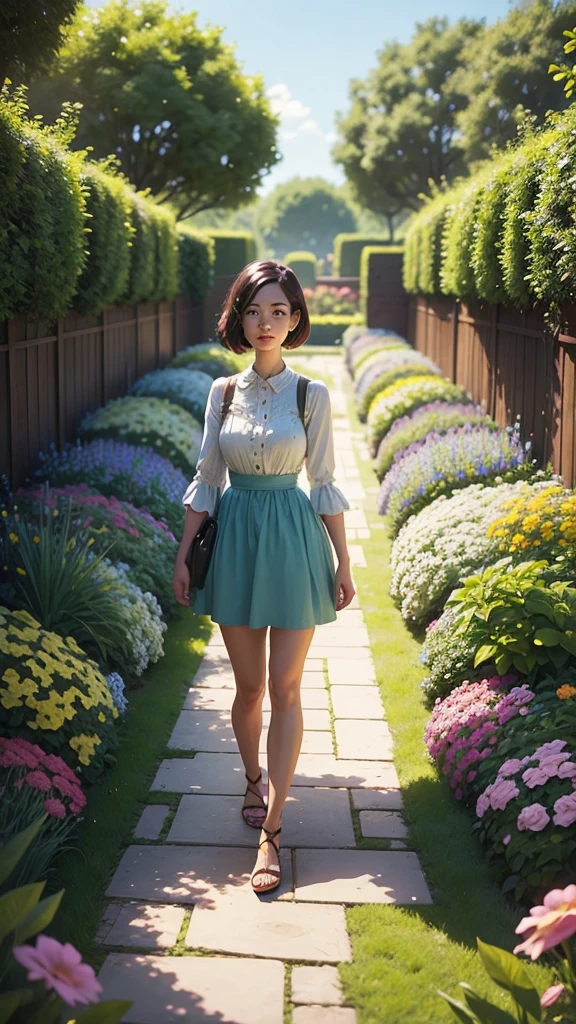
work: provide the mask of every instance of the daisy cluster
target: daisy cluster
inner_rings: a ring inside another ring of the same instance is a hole
[[[165,399],[174,404],[180,406],[189,412],[202,426],[209,393],[213,380],[211,376],[199,369],[194,370],[173,368],[167,368],[159,370],[155,370],[143,376],[133,383],[129,393],[138,397],[153,397]]]

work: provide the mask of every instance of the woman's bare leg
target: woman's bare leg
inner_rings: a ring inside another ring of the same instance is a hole
[[[247,626],[229,626],[221,625],[220,628],[233,670],[236,684],[236,694],[232,708],[232,724],[246,773],[250,779],[256,779],[260,773],[259,760],[259,747],[262,728],[262,702],[266,685],[266,626],[259,629],[252,629]],[[264,797],[266,789],[263,783],[248,789],[244,806],[258,808],[262,812],[262,805],[252,790],[259,791]],[[261,816],[254,815],[254,819],[259,825]]]
[[[264,825],[270,831],[275,831],[281,824],[282,812],[292,781],[301,747],[303,728],[300,687],[305,660],[313,637],[315,627],[301,630],[289,630],[270,627],[269,680],[271,704],[271,718],[267,744],[269,793],[268,811]],[[274,849],[268,842],[259,850],[255,870],[264,867],[278,868],[278,860]],[[263,873],[257,876],[254,883],[256,887],[273,884],[276,877]],[[261,842],[266,839],[265,832],[261,833]],[[279,836],[274,841],[279,844]]]

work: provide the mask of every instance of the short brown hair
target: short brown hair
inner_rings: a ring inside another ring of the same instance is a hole
[[[282,344],[285,349],[296,349],[306,342],[310,334],[310,321],[303,290],[294,272],[288,267],[274,260],[257,260],[246,265],[233,282],[226,296],[221,314],[217,326],[217,332],[223,346],[237,353],[241,354],[254,347],[245,339],[241,319],[244,311],[253,301],[258,290],[265,285],[271,283],[279,283],[290,304],[291,313],[300,310],[300,318],[290,337]]]

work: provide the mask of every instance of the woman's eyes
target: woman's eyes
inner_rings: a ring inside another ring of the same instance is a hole
[[[280,313],[281,317],[286,315],[284,311],[279,309],[272,311],[275,313]],[[257,314],[257,310],[248,310],[246,315],[250,315],[250,313],[253,313]]]

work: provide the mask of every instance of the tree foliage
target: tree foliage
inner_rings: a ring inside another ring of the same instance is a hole
[[[325,257],[332,252],[333,239],[338,233],[354,231],[356,224],[353,212],[334,186],[320,177],[303,178],[295,177],[276,187],[261,203],[258,212],[258,227],[267,244],[281,257],[291,250],[306,250],[312,252],[318,257]]]
[[[65,100],[83,103],[76,143],[79,148],[90,144],[97,159],[113,153],[120,159],[121,169],[138,190],[150,189],[158,201],[168,202],[181,218],[219,204],[234,209],[250,202],[263,177],[280,158],[275,143],[278,119],[271,111],[261,75],[244,76],[231,46],[222,41],[220,28],[198,28],[195,13],[169,15],[166,0],[114,0],[99,8],[79,7],[51,74],[36,78],[29,93],[32,109],[52,119]]]
[[[398,214],[400,210],[419,207],[418,194],[427,190],[429,181],[450,180],[465,170],[462,149],[456,134],[456,116],[468,103],[467,95],[453,85],[453,73],[465,40],[474,40],[482,30],[479,22],[463,19],[450,27],[446,19],[432,18],[418,26],[410,44],[387,43],[380,52],[378,66],[363,80],[353,80],[351,86],[351,108],[346,116],[338,115],[337,122],[342,137],[333,150],[334,159],[343,167],[358,199],[374,211],[387,216]]]
[[[23,84],[32,72],[44,69],[51,63],[62,42],[64,26],[70,22],[78,5],[79,0],[50,0],[50,4],[44,0],[2,0],[0,7],[0,87],[7,78],[18,84]]]

